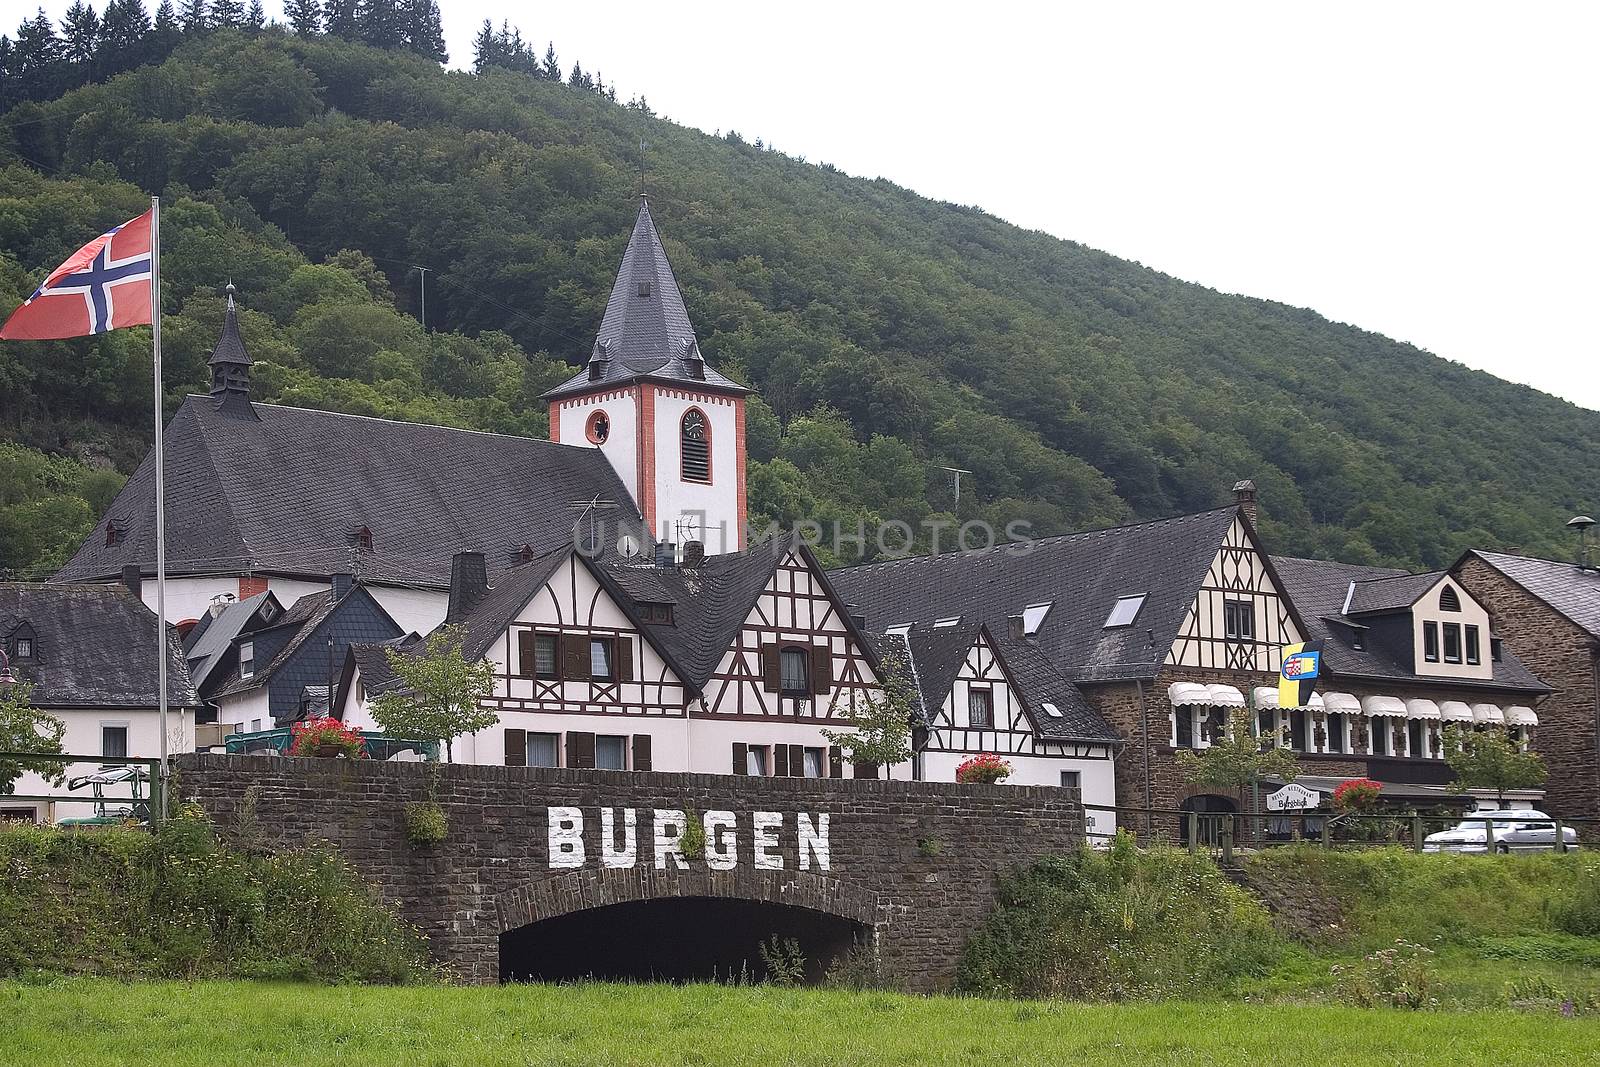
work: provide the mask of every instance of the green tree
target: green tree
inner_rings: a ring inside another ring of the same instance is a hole
[[[285,14],[294,32],[303,37],[314,37],[322,30],[322,10],[319,0],[287,0],[285,7]]]
[[[65,723],[55,716],[30,706],[31,686],[26,683],[0,684],[0,751],[52,754],[62,754]],[[16,779],[26,772],[35,772],[54,784],[64,781],[64,765],[58,761],[24,757],[0,759],[0,795],[14,794]]]
[[[450,759],[454,737],[488,728],[498,721],[497,713],[480,705],[480,700],[494,693],[495,677],[493,664],[484,659],[469,662],[462,652],[463,628],[448,625],[435,631],[426,640],[420,652],[412,656],[388,648],[386,658],[398,681],[397,686],[373,699],[371,710],[374,721],[388,734],[410,740],[442,742]]]
[[[1211,788],[1228,789],[1256,788],[1263,778],[1272,777],[1292,782],[1300,770],[1297,758],[1281,736],[1259,735],[1252,728],[1254,716],[1251,708],[1235,708],[1230,712],[1228,728],[1222,737],[1212,737],[1207,748],[1179,752],[1176,757],[1178,768],[1188,783]]]
[[[1546,781],[1547,771],[1541,758],[1535,753],[1522,751],[1502,729],[1478,731],[1452,723],[1443,730],[1444,758],[1457,777],[1447,788],[1450,792],[1463,793],[1472,789],[1494,790],[1500,807],[1505,806],[1505,795],[1508,790],[1535,788]]]
[[[854,716],[856,730],[822,730],[822,734],[830,743],[843,749],[855,763],[877,767],[892,767],[912,758],[911,725],[916,716],[919,698],[905,653],[890,647],[880,655],[879,678],[882,693]]]
[[[245,17],[245,6],[242,0],[212,0],[211,9],[210,24],[215,28],[241,27],[244,23]]]

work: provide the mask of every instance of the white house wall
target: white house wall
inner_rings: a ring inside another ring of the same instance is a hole
[[[102,726],[123,726],[127,728],[127,755],[134,757],[156,758],[160,755],[159,711],[149,708],[127,709],[52,709],[45,710],[63,721],[66,727],[62,748],[69,754],[95,755],[103,753]],[[193,752],[195,741],[193,716],[189,710],[168,709],[169,753]],[[14,792],[21,794],[63,794],[79,797],[92,797],[92,790],[87,788],[74,792],[68,791],[65,784],[55,785],[32,773],[25,773],[16,781]],[[53,811],[39,810],[40,821],[91,816],[92,804],[59,803]],[[67,777],[87,773],[98,765],[85,763],[67,766]],[[0,795],[0,807],[31,807],[47,809],[48,805],[9,801]],[[109,796],[127,796],[127,787],[107,788]]]
[[[636,505],[643,508],[643,495],[639,478],[638,438],[639,434],[638,398],[636,388],[630,387],[586,397],[560,401],[557,414],[558,439],[561,443],[581,447],[598,447],[631,493]],[[601,446],[593,446],[588,440],[586,431],[589,418],[597,410],[605,411],[610,427],[608,438]]]

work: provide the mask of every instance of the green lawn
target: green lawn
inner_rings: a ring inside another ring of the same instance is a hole
[[[37,1067],[154,1063],[166,1065],[258,1065],[693,1064],[1051,1064],[1213,1064],[1246,1067],[1368,1065],[1566,1065],[1600,1062],[1600,1020],[1495,1010],[1409,1013],[1318,1005],[1214,1003],[1117,1006],[1029,1003],[767,988],[633,986],[368,988],[255,984],[237,982],[120,984],[106,980],[76,979],[34,984],[0,982],[0,1062]]]

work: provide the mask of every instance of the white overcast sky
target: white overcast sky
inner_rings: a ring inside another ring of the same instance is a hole
[[[1600,60],[1600,3],[1339,2],[855,3],[517,3],[510,0],[442,0],[452,66],[470,65],[472,36],[483,19],[510,19],[529,38],[615,82],[620,99],[642,91],[659,114],[708,131],[730,129],[857,175],[887,178],[930,197],[978,206],[1012,222],[1072,239],[1211,287],[1298,304],[1600,410],[1600,346],[1595,319],[1600,241]],[[0,0],[0,26],[9,30],[36,2]]]

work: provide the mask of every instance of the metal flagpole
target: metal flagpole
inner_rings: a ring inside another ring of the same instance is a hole
[[[159,197],[152,197],[150,250],[151,254],[151,303],[153,342],[153,373],[155,498],[157,654],[157,675],[158,685],[160,782],[158,817],[164,821],[168,813],[167,787],[169,767],[167,637],[165,615],[166,568],[165,559],[163,408],[161,341]]]

